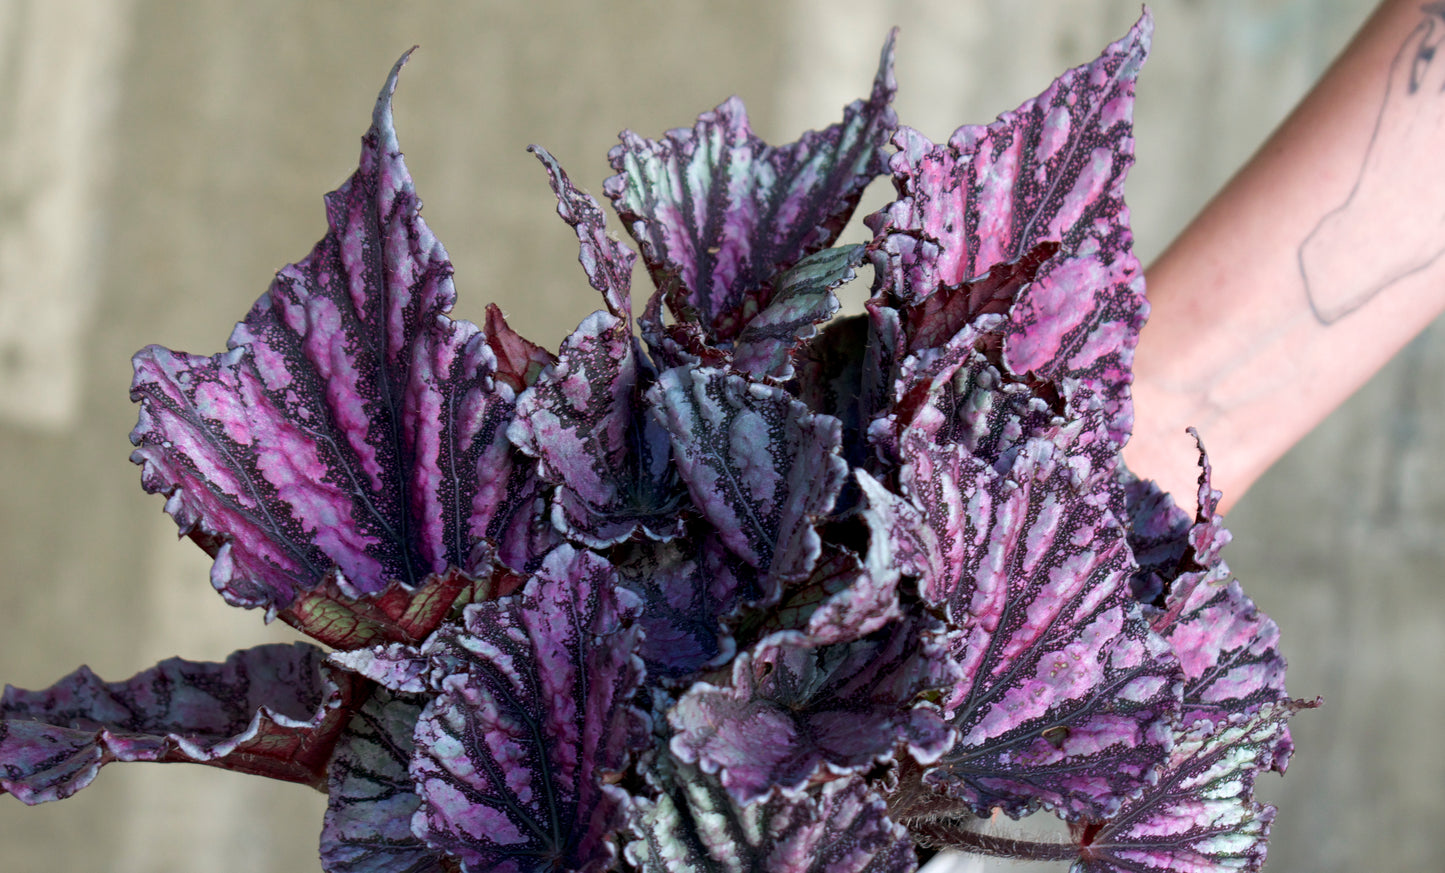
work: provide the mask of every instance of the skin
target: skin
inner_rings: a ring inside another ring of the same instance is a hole
[[[1445,138],[1445,2],[1386,0],[1291,116],[1145,274],[1152,311],[1135,358],[1135,431],[1123,454],[1131,469],[1191,504],[1199,470],[1187,426],[1198,427],[1212,460],[1214,487],[1224,493],[1221,512],[1229,508],[1267,468],[1378,370],[1445,308]]]

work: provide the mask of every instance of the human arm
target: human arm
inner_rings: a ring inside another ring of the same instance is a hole
[[[1215,486],[1223,491],[1225,510],[1278,458],[1354,391],[1445,308],[1445,137],[1445,3],[1385,0],[1306,99],[1241,171],[1147,272],[1152,313],[1136,354],[1134,392],[1137,423],[1124,455],[1132,470],[1177,495],[1192,495],[1198,470],[1185,427],[1198,426],[1213,460]]]

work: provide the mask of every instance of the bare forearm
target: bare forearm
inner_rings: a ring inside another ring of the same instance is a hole
[[[1178,495],[1192,495],[1198,471],[1184,427],[1198,426],[1214,461],[1214,485],[1224,491],[1225,508],[1294,443],[1373,374],[1445,307],[1445,134],[1445,44],[1445,4],[1391,0],[1382,5],[1313,91],[1257,154],[1146,274],[1152,315],[1141,336],[1135,367],[1136,436],[1124,452],[1131,469]]]

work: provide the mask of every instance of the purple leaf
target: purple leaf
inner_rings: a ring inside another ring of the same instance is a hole
[[[957,446],[940,446],[911,431],[902,445],[909,462],[900,475],[906,492],[922,505],[944,551],[934,563],[947,572],[920,585],[925,600],[945,607],[951,623],[964,629],[955,654],[967,677],[945,703],[945,712],[961,735],[958,743],[929,774],[930,783],[969,803],[976,814],[986,816],[995,805],[1016,818],[1043,804],[1067,818],[1108,816],[1126,796],[1146,783],[1167,755],[1172,735],[1170,721],[1179,708],[1179,667],[1168,647],[1145,623],[1127,588],[1132,566],[1122,530],[1109,511],[1110,490],[1088,491],[1067,450],[1043,439],[1027,443],[1005,476]]]
[[[579,260],[593,288],[602,292],[609,312],[616,317],[630,320],[631,306],[630,293],[631,271],[637,254],[606,234],[604,214],[591,196],[577,189],[552,155],[540,146],[533,145],[529,149],[543,164],[548,173],[551,186],[558,199],[558,214],[576,231],[580,246]]]
[[[903,303],[916,306],[938,291],[977,281],[996,267],[1021,261],[1043,243],[1058,242],[1058,251],[1043,265],[1009,311],[1003,357],[1010,371],[1052,381],[1073,376],[1104,397],[1111,441],[1122,446],[1133,423],[1128,398],[1128,373],[1138,332],[1146,315],[1142,273],[1132,251],[1122,184],[1132,157],[1133,82],[1148,50],[1153,25],[1146,12],[1133,29],[1094,62],[1066,73],[1041,94],[987,127],[964,126],[941,147],[905,127],[893,139],[899,150],[889,162],[901,197],[868,221],[878,237],[874,262],[880,286]]]
[[[975,280],[940,287],[917,303],[904,306],[900,312],[909,352],[942,346],[961,330],[987,315],[1006,315],[1039,273],[1041,267],[1058,252],[1060,243],[1050,240],[1039,243],[1016,260],[994,266],[984,275]]]
[[[1266,703],[1289,699],[1285,687],[1286,661],[1278,649],[1279,627],[1253,605],[1219,554],[1231,538],[1215,508],[1221,495],[1211,487],[1211,467],[1197,433],[1191,430],[1199,443],[1201,469],[1196,522],[1181,531],[1177,525],[1179,558],[1172,573],[1163,577],[1162,609],[1150,611],[1151,624],[1177,652],[1185,678],[1181,724],[1188,727],[1200,719],[1219,725],[1232,716],[1251,714]]]
[[[776,278],[774,295],[768,306],[751,319],[735,341],[733,353],[733,367],[754,378],[783,381],[792,378],[794,369],[792,359],[800,343],[816,334],[815,325],[827,321],[836,313],[841,305],[831,290],[854,279],[855,269],[862,261],[864,246],[857,245],[824,249],[803,259]]]
[[[391,691],[414,695],[427,693],[432,690],[428,682],[432,667],[430,658],[417,646],[394,642],[380,644],[365,648],[334,652],[329,657],[329,662],[362,676]]]
[[[692,767],[667,760],[665,790],[655,802],[647,803],[633,826],[637,839],[626,847],[626,858],[640,873],[912,873],[918,866],[909,832],[887,818],[885,802],[859,777],[831,780],[804,793],[775,793],[765,801],[740,806],[715,780]]]
[[[607,180],[604,190],[642,250],[643,258],[661,294],[678,320],[697,322],[714,341],[731,341],[772,301],[774,277],[806,256],[831,245],[843,229],[867,184],[883,172],[886,142],[897,122],[890,105],[896,86],[892,73],[893,37],[889,35],[869,100],[848,105],[842,122],[783,147],[771,147],[752,134],[742,102],[735,97],[699,117],[694,127],[670,130],[659,143],[626,131],[608,156],[617,175]],[[660,326],[660,307],[650,306],[648,319]]]
[[[870,341],[871,324],[865,315],[836,318],[827,323],[810,342],[805,343],[795,357],[795,396],[812,411],[838,418],[842,426],[842,454],[851,468],[863,467],[868,452],[864,437],[874,411],[881,406],[881,398],[870,396],[865,389],[865,381],[876,374],[877,368],[869,358],[873,345]]]
[[[748,592],[740,590],[738,575],[731,571],[723,545],[714,537],[704,537],[699,548],[688,547],[695,541],[691,537],[667,542],[635,540],[620,547],[613,560],[623,585],[641,598],[642,606],[638,621],[644,632],[638,653],[646,664],[648,680],[674,680],[729,661],[736,650],[732,639],[722,626],[723,617],[729,615]]]
[[[931,763],[952,744],[954,736],[930,704],[915,702],[926,692],[950,686],[961,677],[948,659],[941,626],[931,619],[909,616],[866,638],[840,644],[817,646],[798,633],[776,634],[734,659],[731,686],[719,688],[699,681],[669,711],[669,721],[676,732],[670,747],[680,761],[697,764],[706,772],[715,774],[740,805],[750,803],[777,789],[794,792],[821,771],[831,774],[858,773],[892,756],[895,746],[903,743],[920,762]]]
[[[999,471],[1007,470],[1021,447],[1031,438],[1055,437],[1066,423],[1055,387],[1009,376],[976,346],[999,321],[998,316],[985,316],[972,325],[961,330],[945,345],[911,354],[901,362],[893,390],[896,403],[886,416],[874,421],[869,433],[874,446],[888,457],[899,457],[898,440],[906,430],[916,430],[940,444],[955,444]],[[1104,458],[1097,466],[1106,471],[1111,469],[1118,448],[1109,445],[1085,447],[1082,435],[1094,436],[1087,420],[1072,427],[1076,449],[1103,449]],[[1092,478],[1093,468],[1084,473]],[[1089,451],[1091,459],[1099,452]]]
[[[351,679],[324,665],[326,654],[313,646],[300,643],[267,645],[236,652],[222,663],[196,663],[174,657],[123,682],[105,683],[84,666],[44,691],[28,691],[7,686],[0,702],[0,787],[28,805],[67,797],[89,784],[102,766],[113,761],[191,762],[322,787],[330,753],[347,719],[347,709],[356,689]]]
[[[414,790],[408,769],[414,746],[412,734],[423,706],[420,702],[378,690],[355,712],[339,741],[329,769],[329,802],[322,829],[320,851],[323,869],[328,873],[442,873],[446,868],[442,854],[429,848],[411,832],[411,820],[421,801]]]
[[[733,552],[771,579],[764,593],[769,600],[777,596],[770,588],[778,582],[805,578],[818,558],[822,545],[813,523],[831,510],[848,471],[838,454],[841,435],[838,420],[813,414],[782,389],[753,382],[739,375],[720,370],[679,368],[663,372],[649,395],[661,423],[671,436],[674,462],[697,507]]]
[[[1153,480],[1140,480],[1121,465],[1118,469],[1129,521],[1128,540],[1138,566],[1131,584],[1133,595],[1139,602],[1163,608],[1163,593],[1183,569],[1188,548],[1187,533],[1191,526],[1191,517],[1176,505],[1169,494],[1160,490]]]
[[[642,393],[655,375],[641,356],[631,330],[629,287],[633,253],[606,236],[601,211],[591,197],[576,189],[551,155],[534,145],[533,150],[546,167],[559,201],[558,212],[576,229],[581,245],[580,259],[594,287],[603,292],[608,309],[591,314],[565,342],[559,358],[518,400],[516,416],[507,434],[525,452],[539,459],[541,476],[560,485],[554,498],[554,524],[570,539],[599,549],[628,539],[639,527],[655,538],[664,539],[680,534],[681,519],[677,509],[682,488],[670,470],[667,434],[643,411]]]
[[[1253,792],[1256,775],[1269,769],[1284,773],[1289,751],[1285,721],[1298,710],[1317,704],[1283,701],[1264,707],[1249,718],[1237,718],[1215,732],[1203,727],[1181,736],[1159,778],[1138,796],[1130,799],[1109,822],[1074,826],[1081,853],[1071,870],[1080,873],[1166,873],[1183,870],[1211,873],[1260,870],[1264,864],[1267,838],[1276,809],[1254,801]]]
[[[849,549],[825,543],[823,554],[811,576],[802,584],[788,587],[781,602],[770,611],[761,626],[764,631],[799,630],[814,644],[847,642],[869,635],[901,615],[897,588],[902,574],[923,578],[932,570],[925,564],[939,552],[932,531],[917,508],[887,489],[861,469],[854,472],[866,502],[859,514],[868,532],[868,549],[862,558]]]
[[[669,445],[666,432],[644,412],[641,392],[644,373],[627,320],[599,311],[588,317],[564,343],[558,363],[544,371],[535,385],[522,395],[508,435],[521,450],[538,458],[542,477],[557,484],[553,522],[566,536],[588,546],[603,548],[629,538],[639,527],[655,538],[667,539],[680,533],[680,485],[669,469]]]
[[[417,748],[410,771],[423,802],[411,826],[428,844],[459,858],[467,870],[507,873],[548,869],[601,871],[613,860],[612,834],[625,823],[628,795],[605,780],[627,767],[629,755],[648,742],[648,718],[630,702],[642,679],[642,663],[632,654],[639,642],[637,598],[618,586],[615,571],[598,556],[563,545],[552,552],[521,594],[466,607],[461,625],[446,625],[422,647],[432,666],[427,682],[439,693],[424,710],[416,729]]]
[[[898,616],[897,587],[898,573],[888,571],[876,578],[867,574],[859,556],[848,548],[824,542],[819,559],[807,579],[787,586],[779,602],[765,611],[746,613],[738,632],[745,641],[752,642],[780,631],[800,631],[817,643],[845,642],[866,635]]]
[[[1178,596],[1178,604],[1152,623],[1177,654],[1185,677],[1181,723],[1187,727],[1202,719],[1219,725],[1233,715],[1252,713],[1266,703],[1286,699],[1285,682],[1286,662],[1278,650],[1279,627],[1259,611],[1224,567],[1225,578],[1202,580]]]
[[[392,122],[391,99],[402,58],[380,94],[355,175],[326,198],[329,232],[304,261],[283,269],[231,336],[227,352],[208,358],[151,347],[136,354],[132,396],[142,407],[132,438],[145,489],[168,495],[167,508],[181,528],[215,557],[212,582],[232,604],[282,610],[336,567],[338,587],[350,597],[378,593],[395,581],[412,588],[452,565],[477,573],[490,557],[484,544],[506,521],[494,496],[512,487],[512,450],[504,435],[513,404],[513,388],[494,377],[498,359],[477,327],[444,316],[454,301],[451,262],[418,214],[420,205],[399,150]]]

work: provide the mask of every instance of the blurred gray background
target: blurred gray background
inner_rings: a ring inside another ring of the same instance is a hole
[[[526,144],[545,144],[581,184],[600,193],[606,152],[623,126],[653,137],[735,93],[745,98],[758,133],[776,143],[835,120],[843,103],[865,93],[886,28],[900,24],[898,114],[936,139],[1013,107],[1126,31],[1140,10],[1136,0],[890,0],[457,3],[104,0],[0,0],[0,681],[42,688],[83,662],[118,680],[171,655],[218,660],[237,647],[290,638],[289,629],[227,606],[207,585],[208,559],[184,541],[128,461],[130,354],[147,343],[214,353],[278,267],[302,257],[325,230],[320,197],[351,173],[376,92],[393,60],[414,42],[422,45],[402,77],[395,113],[429,223],[455,259],[460,317],[479,320],[486,301],[498,301],[522,333],[551,347],[598,302],[575,262],[576,245]],[[1445,683],[1445,531],[1444,331],[1432,329],[1268,475],[1229,517],[1236,540],[1226,554],[1249,592],[1282,625],[1295,695],[1325,695],[1327,707],[1296,719],[1297,754],[1288,779],[1265,778],[1262,793],[1280,806],[1269,869],[1436,871],[1445,852]],[[1311,84],[1372,8],[1374,0],[1159,0],[1153,53],[1138,89],[1137,162],[1128,187],[1140,257],[1147,263],[1230,176]],[[7,872],[80,871],[317,871],[316,842],[325,798],[302,788],[196,767],[112,766],[76,798],[31,809],[0,796],[0,868]]]

